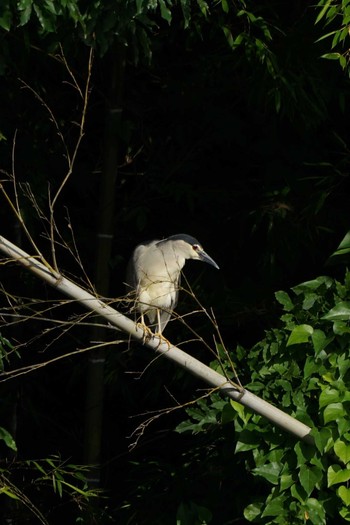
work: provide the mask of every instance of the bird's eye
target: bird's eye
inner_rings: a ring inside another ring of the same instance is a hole
[[[200,246],[198,244],[194,244],[193,246],[192,244],[192,248],[197,252],[198,251],[200,251]]]

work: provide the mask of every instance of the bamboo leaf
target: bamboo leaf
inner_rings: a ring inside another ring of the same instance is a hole
[[[332,0],[327,0],[317,17],[315,23],[317,24],[326,14],[328,10],[330,5],[332,2]]]
[[[0,428],[0,440],[2,440],[5,442],[6,446],[13,450],[13,451],[17,451],[17,446],[11,434],[5,429],[1,427]]]

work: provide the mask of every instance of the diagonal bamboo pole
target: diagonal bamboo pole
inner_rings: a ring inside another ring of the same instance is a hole
[[[229,397],[261,415],[283,429],[293,434],[300,439],[312,444],[314,439],[310,434],[311,428],[275,407],[247,390],[239,391],[237,387],[220,374],[180,349],[155,337],[144,344],[178,364],[191,373]],[[51,269],[0,235],[0,249],[7,257],[21,264],[40,278],[67,296],[75,300],[86,308],[94,312],[119,329],[130,334],[135,339],[142,343],[144,334],[133,321],[109,306],[71,281]]]

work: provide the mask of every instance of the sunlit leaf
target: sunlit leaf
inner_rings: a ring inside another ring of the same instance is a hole
[[[336,402],[338,403],[332,403],[326,406],[326,407],[323,414],[324,419],[324,423],[326,424],[331,421],[335,421],[341,417],[345,415],[346,412],[342,403]]]
[[[332,2],[332,0],[327,0],[324,5],[322,9],[320,11],[316,19],[316,22],[314,23],[318,23],[326,14],[328,10],[330,5]]]
[[[326,387],[321,393],[319,397],[319,405],[321,409],[325,406],[329,405],[329,404],[338,402],[340,398],[340,395],[339,390],[330,387]]]
[[[302,324],[295,327],[292,331],[288,339],[287,343],[287,347],[292,345],[297,344],[305,343],[309,341],[310,336],[312,336],[314,330],[312,326],[306,324]]]
[[[346,301],[347,302],[339,302],[335,307],[328,311],[328,313],[323,316],[322,319],[329,320],[341,320],[339,321],[345,320],[349,320],[350,318],[350,302]]]
[[[255,474],[268,480],[271,484],[276,485],[278,484],[280,475],[281,467],[279,463],[271,462],[273,463],[268,463],[259,467],[254,468],[252,472]]]
[[[334,445],[334,451],[341,461],[345,464],[349,463],[350,459],[350,444],[347,444],[343,441],[338,440]]]
[[[261,515],[263,506],[263,502],[257,502],[249,505],[244,509],[244,517],[249,521],[254,521],[254,519]]]
[[[329,487],[336,484],[341,483],[347,482],[350,478],[350,470],[348,469],[343,469],[340,465],[334,464],[329,467],[327,473],[327,479],[328,487]]]
[[[344,503],[345,505],[350,506],[350,488],[347,488],[344,484],[337,489],[337,493]]]
[[[16,494],[13,491],[10,487],[6,486],[2,486],[1,488],[0,486],[0,494],[4,494],[11,498],[16,500],[20,500],[20,497]]]
[[[332,60],[339,60],[341,56],[341,54],[336,52],[330,52],[332,53],[328,53],[321,55],[321,58]]]

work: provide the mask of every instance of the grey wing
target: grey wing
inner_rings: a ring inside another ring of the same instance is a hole
[[[163,331],[170,319],[172,314],[178,303],[179,291],[181,279],[181,275],[180,274],[176,286],[177,290],[174,299],[171,304],[169,310],[163,310],[160,312],[161,332],[163,332]]]

